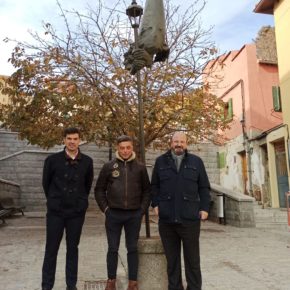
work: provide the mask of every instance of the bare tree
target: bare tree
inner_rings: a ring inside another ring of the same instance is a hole
[[[44,35],[32,32],[34,43],[19,42],[14,49],[10,61],[17,70],[7,81],[4,92],[10,96],[11,102],[7,105],[1,105],[0,116],[4,127],[19,131],[21,137],[26,138],[33,144],[48,147],[61,143],[61,132],[64,126],[75,125],[82,129],[86,140],[100,143],[114,140],[119,134],[128,134],[138,139],[138,104],[136,79],[123,67],[124,54],[128,49],[133,32],[125,14],[126,7],[124,2],[118,2],[114,7],[108,8],[100,0],[95,8],[89,7],[84,15],[76,11],[66,11],[58,4],[66,29],[65,33],[59,31],[50,23],[43,23]],[[190,140],[195,141],[217,133],[218,129],[223,129],[228,125],[222,115],[222,103],[216,97],[205,92],[202,86],[202,74],[204,65],[216,55],[216,49],[210,38],[212,29],[203,29],[199,18],[205,5],[205,0],[197,0],[182,13],[180,6],[172,6],[169,0],[165,3],[168,45],[170,49],[169,59],[164,63],[156,63],[150,69],[146,68],[141,71],[141,82],[144,112],[145,145],[162,145],[166,136],[177,128],[188,132]]]

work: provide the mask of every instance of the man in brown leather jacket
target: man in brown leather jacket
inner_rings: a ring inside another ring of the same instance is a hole
[[[142,217],[149,205],[150,201],[150,183],[147,171],[145,166],[137,161],[135,152],[133,150],[133,143],[131,137],[127,136],[120,136],[117,141],[117,147],[116,158],[104,165],[99,175],[95,189],[95,198],[101,210],[105,213],[106,219],[105,223],[108,242],[107,263],[108,278],[105,290],[116,290],[116,278],[118,259],[118,252],[122,228],[124,227],[127,251],[128,275],[129,282],[127,290],[138,290],[137,282],[138,264],[138,259],[137,244],[141,225]]]

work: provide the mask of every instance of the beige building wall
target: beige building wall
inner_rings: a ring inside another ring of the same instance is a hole
[[[290,0],[285,0],[283,1],[279,1],[275,6],[274,14],[276,35],[277,49],[278,58],[279,74],[281,95],[281,99],[283,115],[283,121],[288,127],[288,135],[290,128],[290,59],[289,55],[290,43]],[[290,185],[289,163],[288,161],[288,180]],[[290,158],[289,154],[289,150],[286,150],[288,160]],[[289,144],[285,144],[285,148],[288,148]]]
[[[290,128],[290,59],[289,55],[290,41],[290,0],[283,0],[281,1],[276,1],[274,8],[275,29],[276,33],[277,50],[278,58],[279,71],[280,85],[282,101],[282,106],[284,123],[288,125],[288,128]]]
[[[288,171],[288,182],[290,185],[289,163],[289,147],[290,113],[290,59],[289,55],[290,39],[290,0],[260,0],[256,5],[254,12],[259,13],[270,14],[274,15],[275,28],[277,51],[279,76],[281,96],[282,109],[283,117],[283,122],[286,126],[287,136],[285,132],[285,148],[288,148],[288,150],[286,150]],[[275,204],[276,200],[273,200],[274,204]]]

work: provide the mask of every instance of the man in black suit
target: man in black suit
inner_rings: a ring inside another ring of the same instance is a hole
[[[66,257],[66,278],[67,290],[76,290],[78,266],[78,247],[82,229],[88,204],[88,197],[92,185],[93,177],[93,160],[88,156],[81,153],[79,148],[80,140],[80,131],[76,128],[68,128],[64,130],[64,141],[65,147],[63,151],[53,154],[46,158],[44,165],[42,183],[47,202],[46,231],[46,242],[45,253],[42,271],[42,290],[50,290],[54,287],[57,256],[64,230],[66,234],[66,244],[67,248]]]
[[[200,220],[207,220],[210,202],[210,185],[206,171],[202,159],[196,155],[192,154],[187,151],[187,140],[186,135],[182,132],[175,132],[172,137],[170,150],[157,158],[153,171],[151,183],[152,184],[153,198],[152,205],[159,218],[159,231],[165,252],[167,262],[168,284],[168,290],[184,290],[182,283],[181,258],[181,244],[183,245],[185,273],[187,284],[186,290],[201,290],[202,284],[202,280],[200,264],[200,250],[199,246],[200,226]]]

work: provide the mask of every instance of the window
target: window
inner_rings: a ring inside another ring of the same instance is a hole
[[[273,105],[274,111],[277,112],[282,112],[281,100],[280,87],[278,86],[273,86],[272,89]]]
[[[225,152],[217,152],[217,158],[218,168],[225,168],[226,163],[226,159]]]
[[[224,107],[224,118],[227,120],[232,120],[233,118],[233,102],[231,97],[225,104]]]

